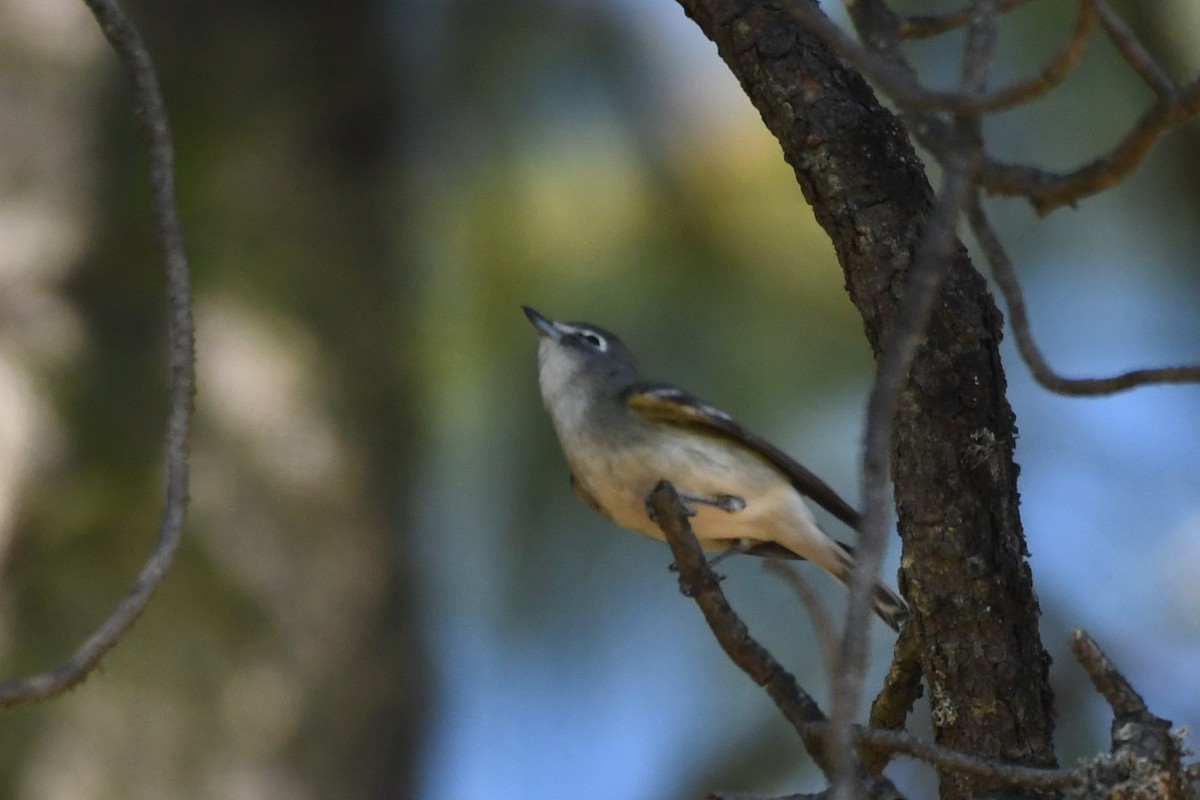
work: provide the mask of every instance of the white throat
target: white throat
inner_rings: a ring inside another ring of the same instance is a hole
[[[538,351],[539,373],[539,384],[543,401],[561,438],[575,438],[581,430],[590,400],[586,387],[579,385],[583,365],[580,359],[549,338],[543,338],[540,342]]]

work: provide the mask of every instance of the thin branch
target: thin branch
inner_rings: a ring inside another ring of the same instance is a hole
[[[188,492],[187,446],[194,393],[194,350],[189,271],[176,207],[174,183],[174,158],[165,106],[151,59],[137,31],[111,0],[85,0],[133,80],[136,100],[150,152],[150,176],[154,197],[156,230],[165,261],[169,307],[169,353],[170,393],[166,440],[165,468],[166,474],[165,507],[154,551],[144,565],[133,587],[96,631],[82,643],[70,659],[46,672],[0,684],[0,707],[52,697],[80,683],[139,617],[171,565],[181,537]]]
[[[902,628],[894,649],[894,655],[883,685],[871,707],[868,726],[872,729],[902,730],[915,703],[922,693],[922,674],[920,640],[917,625],[913,624]],[[867,746],[859,746],[860,756],[869,772],[877,775],[888,763],[888,754]]]
[[[1005,781],[1013,786],[1050,789],[1077,785],[1083,782],[1084,774],[1082,770],[1031,767],[1004,763],[975,756],[935,745],[906,732],[855,727],[853,731],[855,742],[889,754],[905,754],[946,771],[979,778]]]
[[[1093,638],[1083,629],[1074,629],[1071,634],[1069,640],[1070,649],[1087,673],[1098,693],[1106,699],[1116,717],[1122,717],[1149,713],[1145,701],[1103,652]]]
[[[834,621],[825,604],[807,579],[788,563],[778,559],[768,558],[763,561],[763,569],[788,584],[807,610],[814,629],[814,634],[831,683],[837,674],[836,652],[839,639]]]
[[[967,216],[972,230],[991,268],[992,274],[1005,298],[1018,350],[1037,382],[1050,391],[1067,396],[1092,396],[1112,394],[1141,386],[1163,384],[1200,382],[1200,365],[1190,366],[1133,370],[1109,377],[1095,378],[1066,378],[1049,366],[1033,335],[1020,283],[1007,253],[984,211],[977,193],[970,200],[967,207]]]
[[[1186,790],[1191,778],[1182,763],[1183,754],[1182,736],[1173,735],[1171,722],[1150,712],[1143,699],[1089,635],[1081,629],[1075,629],[1068,640],[1074,655],[1087,672],[1094,686],[1112,708],[1114,716],[1111,732],[1112,759],[1093,762],[1105,775],[1107,784],[1114,787],[1120,784],[1140,784],[1150,791],[1128,791],[1128,796],[1158,796],[1181,799],[1192,795]],[[1118,791],[1111,791],[1112,796],[1118,796]]]
[[[729,604],[720,587],[721,578],[712,571],[688,523],[688,513],[669,482],[661,481],[647,499],[647,509],[663,532],[673,556],[682,593],[696,601],[717,640],[730,659],[757,684],[764,687],[776,705],[800,735],[808,751],[828,777],[832,770],[823,741],[832,734],[832,727],[816,703],[772,655],[750,635],[744,623]],[[868,746],[885,754],[903,753],[953,773],[1005,780],[1017,785],[1035,788],[1067,787],[1083,781],[1083,770],[1050,769],[1013,765],[981,758],[926,742],[905,732],[851,726],[851,743]],[[878,800],[900,797],[887,778],[871,778],[860,770],[857,775],[862,794]]]
[[[997,36],[997,0],[977,0],[973,4],[975,10],[963,49],[960,70],[960,85],[966,91],[982,93],[986,88]]]
[[[1069,172],[1059,173],[1034,167],[987,160],[983,168],[982,183],[992,195],[1028,197],[1038,213],[1043,215],[1109,188],[1138,166],[1161,136],[1200,111],[1200,80],[1182,87],[1176,85],[1152,59],[1117,14],[1102,0],[1082,0],[1073,32],[1053,60],[1039,74],[997,92],[933,92],[921,86],[899,47],[899,32],[905,25],[882,4],[860,0],[850,10],[870,48],[865,47],[824,16],[816,6],[792,2],[792,13],[829,46],[871,78],[899,105],[916,137],[940,160],[947,148],[949,125],[928,111],[947,111],[974,115],[993,112],[1025,103],[1055,87],[1076,65],[1083,54],[1095,23],[1099,21],[1127,62],[1160,98],[1111,151]],[[970,9],[958,12],[964,25],[970,15]]]
[[[720,587],[720,579],[711,569],[688,522],[688,513],[671,484],[663,479],[646,499],[647,510],[663,532],[672,552],[682,593],[696,601],[714,635],[729,658],[757,684],[764,688],[775,704],[800,735],[807,750],[827,777],[832,778],[834,768],[823,740],[825,716],[813,699],[769,652],[751,636],[745,624],[731,607]],[[852,773],[858,795],[876,800],[898,800],[902,797],[887,778],[871,776],[859,765]]]
[[[691,529],[687,512],[671,484],[663,480],[647,498],[648,510],[663,532],[670,547],[678,573],[681,592],[696,601],[718,641],[730,659],[757,684],[764,687],[782,713],[798,732],[817,764],[828,773],[828,762],[818,739],[812,735],[808,724],[825,721],[825,716],[815,701],[768,651],[752,638],[744,623],[731,608],[720,587],[720,579],[711,569]]]
[[[1028,102],[1046,93],[1056,86],[1072,71],[1084,54],[1097,18],[1093,0],[1081,0],[1079,13],[1071,34],[1055,56],[1037,74],[995,92],[973,91],[938,91],[925,88],[912,76],[911,68],[899,68],[894,58],[887,58],[863,46],[824,15],[818,6],[792,0],[788,7],[793,15],[841,56],[852,63],[872,80],[900,106],[908,110],[946,112],[967,115],[975,115],[999,112]]]
[[[1169,100],[1179,92],[1179,88],[1141,44],[1122,18],[1114,11],[1105,0],[1095,0],[1100,22],[1108,35],[1124,58],[1150,88],[1163,100]]]
[[[897,32],[902,25],[902,20],[890,7],[885,0],[857,0],[844,5],[859,36],[870,51],[881,56],[885,63],[903,79],[914,84],[919,81],[916,72],[907,58],[900,38]],[[857,66],[856,62],[831,46],[837,53]]]
[[[1027,197],[1041,216],[1104,190],[1115,184],[1137,167],[1160,138],[1179,124],[1200,112],[1200,79],[1182,89],[1170,99],[1158,102],[1145,113],[1120,143],[1107,153],[1067,173],[1057,173],[1030,166],[1006,164],[988,160],[983,169],[981,184],[993,195]]]
[[[911,39],[931,38],[965,26],[970,22],[974,11],[974,5],[968,5],[957,11],[936,15],[916,15],[900,19],[896,32],[900,38]],[[997,4],[997,9],[1000,14],[1005,14],[1028,4],[1032,0],[1003,0]]]

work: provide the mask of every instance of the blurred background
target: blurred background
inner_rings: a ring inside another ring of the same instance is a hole
[[[651,376],[680,383],[739,415],[857,501],[861,425],[873,364],[833,255],[768,134],[709,44],[670,0],[394,0],[383,2],[132,0],[125,4],[155,56],[174,125],[181,209],[194,270],[199,362],[191,515],[178,561],[145,616],[85,684],[60,699],[0,713],[0,796],[16,798],[417,798],[421,800],[684,799],[715,789],[782,793],[821,786],[798,742],[762,694],[721,655],[692,603],[679,595],[665,547],[614,528],[575,500],[535,386],[535,336],[517,307],[524,302],[555,318],[593,320],[622,334]],[[83,4],[72,0],[0,0],[0,666],[8,679],[61,661],[119,600],[152,547],[161,503],[166,382],[164,288],[151,225],[145,156],[125,78]],[[1036,388],[1008,345],[1009,393],[1019,419],[1025,525],[1058,699],[1060,752],[1066,764],[1106,746],[1109,718],[1063,647],[1071,627],[1086,626],[1163,717],[1200,725],[1200,388],[1153,388],[1108,399],[1066,400]],[[1071,375],[1200,360],[1200,127],[1176,131],[1120,189],[1040,221],[1019,202],[993,206],[1025,282],[1034,323],[1052,363]],[[988,125],[994,153],[1066,168],[1112,145],[1151,98],[1100,40],[1064,91]],[[727,565],[726,589],[755,632],[824,704],[828,679],[804,609],[751,558]],[[1200,70],[1200,13],[1192,0],[1116,4],[1177,77]],[[1013,17],[1003,34],[999,81],[1026,74],[1061,41],[1073,4],[1038,2]],[[933,82],[949,83],[957,65],[954,38],[913,48]],[[931,790],[926,772],[897,764],[896,780],[920,797]],[[890,654],[891,633],[876,625],[875,684]],[[842,592],[810,568],[804,572],[839,614]]]

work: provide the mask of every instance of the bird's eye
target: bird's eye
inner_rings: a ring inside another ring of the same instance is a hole
[[[598,351],[603,352],[607,350],[607,343],[604,338],[593,332],[589,331],[582,331],[579,336],[586,342]]]

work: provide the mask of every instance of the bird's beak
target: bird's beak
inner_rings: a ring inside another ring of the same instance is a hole
[[[553,341],[557,341],[562,337],[562,332],[553,321],[545,317],[529,306],[522,306],[522,309],[529,320],[538,331],[542,335],[549,337]]]

